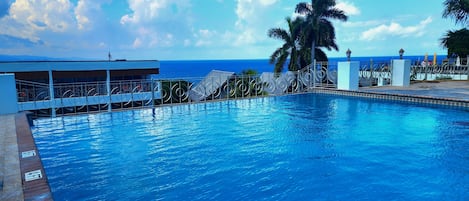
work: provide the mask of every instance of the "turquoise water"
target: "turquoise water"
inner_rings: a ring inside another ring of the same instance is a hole
[[[164,107],[158,108],[35,120],[33,132],[49,181],[55,200],[469,200],[469,112],[461,109],[441,108],[366,99],[314,94],[288,96]]]

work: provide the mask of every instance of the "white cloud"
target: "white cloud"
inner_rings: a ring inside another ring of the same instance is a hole
[[[379,40],[383,40],[390,36],[410,37],[411,36],[422,36],[425,32],[427,25],[431,23],[433,18],[429,17],[414,26],[403,26],[395,22],[390,23],[389,25],[382,25],[375,27],[363,32],[361,35],[360,39],[366,41]]]
[[[197,43],[196,41],[195,46],[199,47],[203,46],[207,46],[212,44],[215,36],[216,37],[218,35],[216,31],[212,31],[207,29],[202,29],[197,32],[199,33],[194,34],[194,37],[197,38]]]
[[[191,45],[191,41],[189,39],[185,39],[184,42],[184,47],[187,47]]]
[[[264,6],[268,6],[273,4],[277,2],[277,0],[259,0],[262,5]]]
[[[165,9],[167,6],[169,1],[167,0],[130,0],[128,2],[129,4],[129,8],[132,10],[132,14],[128,14],[123,16],[120,20],[121,24],[134,23],[148,22],[158,17],[162,9]]]
[[[20,38],[27,39],[33,42],[37,42],[41,39],[38,36],[38,32],[45,31],[60,32],[64,32],[68,31],[74,27],[74,19],[70,14],[74,6],[67,0],[62,0],[60,1],[52,0],[32,1],[26,0],[17,0],[10,5],[9,13],[0,19],[0,34],[2,34]]]
[[[94,20],[96,19],[96,13],[99,13],[100,9],[100,3],[106,2],[108,0],[100,1],[82,0],[78,0],[77,5],[76,6],[68,0],[43,0],[39,1],[25,0],[17,0],[11,4],[8,14],[4,16],[0,19],[0,34],[7,35],[18,38],[26,39],[32,42],[36,43],[40,41],[46,42],[51,41],[53,44],[54,38],[50,35],[59,36],[73,35],[78,30],[90,30]]]
[[[271,6],[277,2],[277,0],[261,0],[257,1],[253,0],[237,0],[237,5],[236,10],[237,20],[235,24],[236,30],[237,28],[235,35],[237,35],[235,41],[234,46],[240,46],[254,43],[261,40],[265,39],[265,35],[267,30],[269,26],[265,20],[267,17],[266,13]]]
[[[174,45],[174,41],[178,39],[185,33],[189,32],[187,29],[189,22],[191,3],[187,0],[128,0],[130,13],[122,16],[119,23],[135,37],[139,39],[139,43],[132,42],[132,48],[137,47],[136,44],[140,47],[150,48],[158,46],[162,46],[166,47]]]
[[[350,15],[348,16],[355,15],[360,15],[361,11],[352,3],[345,1],[338,1],[338,2],[335,7],[339,9],[344,11],[346,15]]]
[[[355,22],[349,21],[341,23],[341,26],[349,28],[358,27],[364,27],[375,26],[380,25],[384,23],[383,21],[375,20],[372,20],[368,21],[357,21]]]
[[[133,43],[132,47],[134,48],[138,48],[141,47],[142,43],[142,40],[140,38],[136,38]]]
[[[79,0],[75,9],[75,17],[77,22],[77,26],[79,30],[90,30],[93,24],[92,20],[94,19],[96,13],[99,13],[101,9],[100,4],[95,1],[89,0]]]

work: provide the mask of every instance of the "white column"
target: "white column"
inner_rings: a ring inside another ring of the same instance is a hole
[[[18,103],[17,92],[16,88],[15,75],[13,74],[0,74],[0,94],[2,94],[2,98],[0,98],[0,115],[7,114],[14,114],[18,112]]]
[[[52,117],[56,117],[56,112],[55,97],[54,90],[53,75],[52,70],[50,70],[48,71],[49,75],[49,91],[50,101],[51,115]]]
[[[399,86],[408,87],[410,84],[410,75],[411,77],[410,71],[410,67],[411,61],[407,59],[399,59],[397,60],[393,60],[392,71],[392,86]]]
[[[106,70],[106,84],[108,99],[108,112],[111,112],[112,110],[111,97],[111,93],[110,76],[110,70]]]
[[[343,90],[358,90],[359,84],[359,62],[357,61],[353,61],[349,62],[339,62],[338,65],[337,85],[338,89]]]

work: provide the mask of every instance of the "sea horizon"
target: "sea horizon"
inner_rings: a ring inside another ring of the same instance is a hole
[[[268,58],[263,58],[253,59],[211,59],[189,60],[191,59],[183,60],[162,60],[154,59],[160,61],[160,73],[151,77],[158,79],[194,77],[204,77],[213,70],[217,70],[233,72],[239,74],[240,74],[245,70],[254,70],[258,73],[267,72],[273,72],[275,65],[270,63]],[[8,60],[6,55],[0,55],[0,62],[12,62],[19,61],[17,62],[34,61],[51,61],[73,61],[66,58],[53,58],[38,56],[23,56],[19,55],[8,57],[10,58],[16,58],[16,60]],[[399,59],[399,56],[365,56],[355,57],[351,56],[351,61],[357,61],[361,63],[361,65],[366,65],[372,62],[375,64],[380,63],[390,63],[391,60],[395,59]],[[347,57],[329,57],[328,65],[332,69],[336,68],[338,62],[347,61]],[[415,56],[405,56],[402,58],[411,60],[412,64],[422,62],[426,55],[417,55]],[[437,55],[437,63],[441,63],[443,60],[447,59],[447,55]],[[431,62],[433,61],[433,55],[428,55],[427,59]],[[286,72],[288,62],[287,60],[283,71]],[[89,61],[90,59],[79,60],[72,60],[75,61]],[[101,59],[104,61],[107,59]]]
[[[10,55],[0,54],[0,61],[6,61],[10,62],[21,61],[83,61],[104,60],[108,60],[108,58],[92,58],[70,57],[52,57],[46,56],[24,55]],[[269,60],[269,58],[217,58],[209,59],[211,58],[195,59],[166,59],[150,58],[138,59],[116,58],[111,59],[114,60],[147,60],[170,61],[168,62],[177,61],[216,61],[239,60]],[[374,58],[398,59],[400,57],[397,55],[380,55],[376,56],[352,56],[351,59],[353,60],[355,59],[360,60]],[[404,59],[413,59],[421,57],[422,59],[426,56],[423,54],[421,55],[403,55]],[[348,59],[345,56],[341,57],[328,57],[329,61],[340,60],[344,60]],[[437,55],[437,59],[444,59],[448,58],[448,55]],[[427,54],[429,60],[433,59],[433,54]]]

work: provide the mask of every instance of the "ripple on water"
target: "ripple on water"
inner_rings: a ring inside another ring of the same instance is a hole
[[[380,200],[469,200],[469,158],[466,153],[469,147],[468,127],[465,122],[469,119],[469,112],[442,108],[433,108],[356,98],[307,94],[291,96],[156,108],[154,113],[148,110],[139,110],[35,120],[33,131],[55,200],[288,200],[353,200],[357,199]]]

